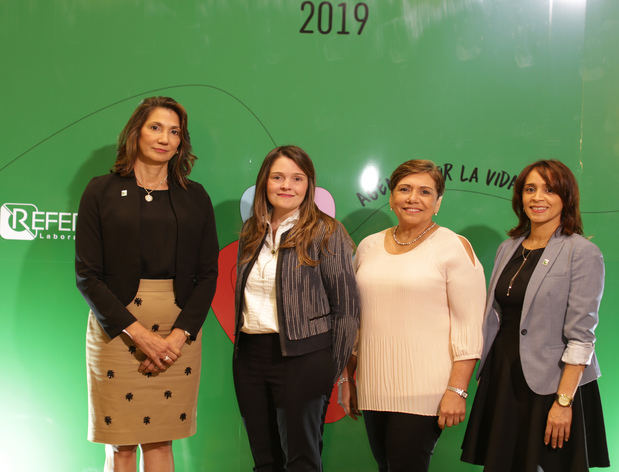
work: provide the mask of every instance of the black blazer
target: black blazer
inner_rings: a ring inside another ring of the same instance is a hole
[[[91,179],[83,193],[78,212],[76,232],[76,275],[77,285],[105,332],[112,338],[118,335],[136,319],[126,308],[137,292],[140,276],[140,238],[149,236],[140,233],[140,192],[133,176],[122,177],[117,174],[109,174]],[[188,331],[194,340],[203,323],[215,292],[217,276],[219,247],[217,239],[213,209],[209,196],[200,184],[190,181],[186,190],[173,182],[169,183],[170,200],[177,222],[176,273],[174,288],[176,303],[182,309],[173,327]]]

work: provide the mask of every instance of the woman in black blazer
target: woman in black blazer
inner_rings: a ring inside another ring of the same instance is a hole
[[[84,191],[79,208],[76,238],[76,284],[91,308],[87,331],[87,367],[89,402],[89,440],[106,444],[106,470],[135,470],[137,445],[141,446],[144,469],[174,470],[171,441],[195,434],[197,395],[200,375],[201,329],[216,288],[218,248],[212,204],[203,186],[187,179],[196,158],[192,153],[185,108],[170,97],[154,97],[143,100],[134,112],[120,135],[116,160],[112,173],[92,179]]]
[[[309,156],[297,146],[279,146],[267,155],[258,174],[252,215],[243,228],[240,237],[236,290],[236,318],[234,360],[234,379],[237,398],[247,431],[256,471],[321,471],[322,428],[332,386],[351,353],[357,331],[359,316],[358,293],[352,265],[353,243],[341,224],[319,210],[314,202],[315,172]]]
[[[604,287],[604,267],[602,255],[596,245],[582,236],[578,185],[572,172],[561,161],[543,160],[527,166],[516,179],[512,203],[519,222],[508,234],[512,237],[499,246],[490,282],[483,328],[484,344],[478,375],[480,380],[463,444],[462,460],[485,466],[485,472],[584,472],[590,467],[605,467],[609,462],[600,397],[597,382],[600,372],[594,350],[598,311]]]

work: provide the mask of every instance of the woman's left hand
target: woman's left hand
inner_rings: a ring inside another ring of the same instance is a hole
[[[177,348],[178,352],[180,352],[185,343],[187,339],[184,331],[180,329],[176,328],[164,339]],[[150,358],[146,358],[140,365],[138,371],[142,373],[156,373],[160,371],[155,364]],[[172,364],[176,361],[171,359],[165,361],[169,368]]]
[[[448,427],[454,426],[464,421],[466,412],[466,400],[456,393],[448,390],[444,394],[439,405],[439,413],[438,424],[441,429]]]
[[[550,443],[552,448],[562,448],[564,442],[568,441],[570,434],[572,415],[572,407],[562,407],[555,401],[550,409],[548,415],[546,428],[544,438],[544,444],[547,445]]]

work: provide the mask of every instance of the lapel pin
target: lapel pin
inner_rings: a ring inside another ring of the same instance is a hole
[[[124,189],[122,190],[121,191],[121,196],[123,197],[127,196],[127,191],[128,190]]]
[[[549,259],[545,259],[543,260],[543,264],[544,266],[548,265],[549,261]]]

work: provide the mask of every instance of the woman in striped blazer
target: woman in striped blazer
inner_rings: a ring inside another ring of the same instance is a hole
[[[359,313],[358,293],[352,266],[353,243],[342,225],[319,210],[314,202],[315,172],[309,156],[297,146],[282,146],[274,149],[266,157],[258,174],[252,215],[245,224],[240,235],[235,302],[236,320],[233,369],[237,400],[247,431],[256,471],[321,471],[322,428],[332,386],[350,356],[358,327]]]

